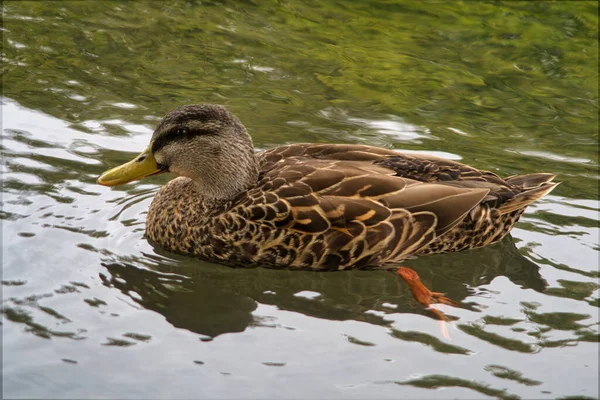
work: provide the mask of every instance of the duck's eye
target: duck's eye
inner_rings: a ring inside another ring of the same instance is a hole
[[[186,128],[178,128],[176,132],[176,133],[180,135],[184,135],[188,133],[188,129]]]

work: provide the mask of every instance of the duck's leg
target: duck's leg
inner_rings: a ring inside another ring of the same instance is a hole
[[[457,307],[461,304],[446,297],[443,293],[433,292],[426,288],[415,271],[406,267],[400,267],[396,272],[404,279],[415,299],[438,317],[441,322],[441,328],[442,334],[445,338],[450,339],[445,322],[449,319],[440,311],[430,306],[433,304],[439,303]]]
[[[412,269],[405,267],[401,267],[395,272],[403,278],[408,285],[413,295],[418,302],[427,307],[432,304],[439,303],[457,307],[461,304],[448,298],[443,293],[437,292],[433,292],[426,288],[420,279],[417,273]]]

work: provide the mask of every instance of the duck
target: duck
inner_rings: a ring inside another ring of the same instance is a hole
[[[552,173],[533,173],[502,178],[494,173],[436,156],[401,152],[362,144],[324,144],[296,143],[256,152],[250,135],[238,118],[223,106],[210,104],[193,104],[178,107],[168,113],[158,124],[146,149],[130,162],[104,172],[97,181],[100,185],[115,186],[163,173],[170,173],[176,176],[158,190],[147,212],[146,237],[163,249],[209,261],[236,267],[262,267],[312,270],[393,269],[419,292],[426,293],[424,303],[432,303],[431,295],[444,302],[443,296],[424,288],[411,269],[398,266],[402,261],[412,257],[478,248],[500,241],[508,234],[528,205],[544,196],[556,187]]]

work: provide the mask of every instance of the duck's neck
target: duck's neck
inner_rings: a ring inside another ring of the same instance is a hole
[[[205,207],[217,207],[222,204],[231,201],[241,193],[256,185],[258,178],[258,162],[253,152],[249,154],[233,156],[226,158],[222,156],[215,160],[214,164],[204,168],[201,175],[191,177],[194,183],[195,190],[202,196]]]

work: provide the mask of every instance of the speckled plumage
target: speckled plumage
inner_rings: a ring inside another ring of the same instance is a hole
[[[550,182],[555,175],[542,173],[511,177],[503,179],[494,174],[438,157],[404,154],[389,150],[361,145],[295,144],[266,151],[255,156],[259,174],[255,181],[246,182],[248,189],[231,198],[206,198],[192,178],[180,177],[172,180],[160,189],[152,203],[147,218],[147,236],[159,246],[172,251],[230,265],[312,269],[340,270],[348,268],[391,267],[410,256],[456,251],[484,246],[502,239],[512,228],[527,205],[551,191],[557,185]]]

